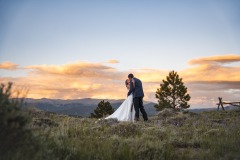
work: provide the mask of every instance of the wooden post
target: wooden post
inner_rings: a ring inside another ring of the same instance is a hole
[[[222,97],[217,97],[219,98],[218,111],[219,109],[220,104],[223,110],[224,110],[222,99]]]

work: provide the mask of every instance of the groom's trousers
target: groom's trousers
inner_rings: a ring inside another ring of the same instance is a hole
[[[143,97],[137,97],[133,98],[134,107],[135,111],[135,119],[138,120],[139,118],[139,109],[141,112],[144,120],[147,121],[148,119],[148,117],[143,105]]]

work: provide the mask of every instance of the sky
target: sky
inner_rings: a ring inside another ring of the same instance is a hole
[[[155,93],[160,84],[166,77],[171,70],[177,71],[186,86],[192,98],[189,105],[193,108],[215,107],[219,96],[223,97],[223,100],[240,101],[240,76],[239,72],[240,66],[240,0],[169,0],[147,1],[123,0],[119,1],[95,0],[84,1],[78,0],[67,1],[59,0],[40,0],[0,0],[0,83],[13,82],[16,89],[23,88],[29,88],[27,98],[44,98],[72,99],[85,98],[118,99],[125,98],[127,92],[124,82],[128,74],[132,73],[138,78],[142,80],[145,94],[144,100],[156,102]]]

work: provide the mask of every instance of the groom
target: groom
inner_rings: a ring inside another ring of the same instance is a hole
[[[128,93],[128,97],[132,92],[133,94],[133,101],[135,112],[135,120],[138,121],[139,121],[139,108],[141,112],[143,117],[144,121],[147,121],[148,119],[147,114],[144,108],[143,103],[143,98],[144,96],[142,84],[141,80],[138,79],[134,77],[134,75],[130,73],[128,76],[128,77],[130,81],[130,88]]]

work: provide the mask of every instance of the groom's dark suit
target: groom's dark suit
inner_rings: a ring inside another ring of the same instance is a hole
[[[130,87],[128,94],[128,97],[132,92],[133,96],[133,101],[135,112],[135,119],[138,120],[139,118],[139,108],[145,121],[149,120],[148,119],[147,114],[144,108],[143,104],[143,100],[144,94],[141,80],[137,79],[138,78],[133,78],[135,83],[135,87],[134,88],[133,84],[131,80]]]

